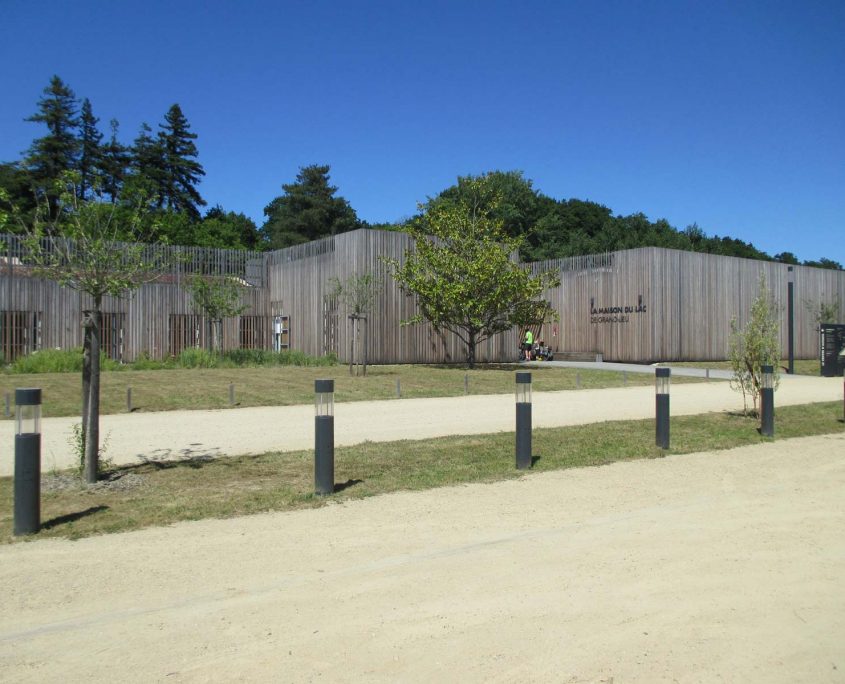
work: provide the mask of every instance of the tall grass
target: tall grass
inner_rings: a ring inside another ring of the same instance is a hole
[[[117,370],[153,370],[179,368],[185,369],[202,368],[227,368],[277,366],[306,366],[311,367],[336,365],[337,359],[334,353],[323,357],[314,357],[296,350],[285,350],[278,352],[263,350],[248,350],[240,349],[227,351],[219,354],[198,348],[190,348],[182,351],[178,357],[161,360],[150,359],[147,355],[140,356],[136,361],[125,364],[121,364],[101,354],[101,369],[106,371]],[[39,351],[17,359],[4,370],[16,374],[24,374],[82,372],[82,350],[78,348],[69,350],[51,349]]]
[[[47,373],[82,372],[83,355],[81,347],[67,350],[55,349],[45,349],[17,359],[10,365],[9,370],[14,373]],[[102,370],[116,370],[120,368],[119,364],[101,353],[100,362]]]

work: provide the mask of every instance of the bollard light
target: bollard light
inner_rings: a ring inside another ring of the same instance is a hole
[[[40,530],[40,455],[41,437],[40,430],[41,408],[41,388],[17,388],[15,392],[15,463],[14,486],[14,535],[34,534]]]
[[[761,369],[761,435],[768,437],[774,437],[774,403],[773,399],[774,389],[774,370],[772,365],[763,365]]]
[[[315,380],[315,492],[319,495],[327,495],[333,493],[334,489],[334,380]]]
[[[669,449],[670,443],[670,385],[671,369],[667,368],[656,368],[656,446],[663,449]]]
[[[516,465],[517,469],[530,469],[532,457],[532,423],[531,372],[516,372],[516,379]]]

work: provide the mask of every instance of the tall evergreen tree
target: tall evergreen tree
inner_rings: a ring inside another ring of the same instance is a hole
[[[131,176],[126,179],[133,192],[143,192],[149,199],[150,204],[160,209],[164,203],[163,191],[166,168],[163,149],[158,139],[151,136],[152,130],[148,124],[143,123],[139,133],[135,139],[131,151]]]
[[[329,184],[329,165],[311,165],[300,169],[295,183],[282,185],[285,194],[274,199],[264,210],[266,220],[262,230],[271,248],[278,249],[359,228],[362,224],[347,200],[334,196],[338,188]]]
[[[99,161],[103,192],[109,196],[112,202],[116,202],[120,193],[132,160],[129,149],[118,141],[117,135],[119,126],[117,119],[110,120],[111,136],[109,140],[102,148],[102,153]]]
[[[163,152],[164,168],[161,197],[162,205],[175,211],[183,211],[196,220],[201,219],[198,207],[206,204],[196,187],[205,172],[197,159],[198,153],[195,142],[197,135],[190,132],[190,126],[179,105],[174,103],[165,116],[165,123],[160,125],[159,144]]]
[[[24,164],[37,188],[47,196],[51,215],[55,216],[57,209],[57,198],[53,190],[54,183],[66,172],[76,169],[79,152],[79,141],[76,134],[79,123],[76,98],[73,92],[58,76],[54,75],[38,103],[38,111],[25,121],[46,124],[48,131],[47,135],[34,140],[24,160]]]
[[[78,196],[84,199],[95,184],[97,178],[100,174],[103,152],[101,146],[103,135],[97,128],[98,119],[94,116],[89,98],[85,98],[82,104],[79,129],[80,129],[79,147],[80,151],[78,164],[79,180]]]

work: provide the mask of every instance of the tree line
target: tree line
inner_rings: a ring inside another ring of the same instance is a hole
[[[135,205],[140,196],[146,205],[144,239],[183,245],[243,249],[278,249],[363,227],[407,231],[420,224],[431,210],[465,201],[467,191],[477,180],[485,185],[496,202],[484,208],[493,220],[501,222],[507,235],[521,238],[521,258],[532,261],[648,246],[652,246],[796,264],[803,263],[789,250],[771,256],[752,244],[729,236],[708,235],[695,223],[680,231],[663,219],[651,221],[642,213],[616,215],[603,204],[577,199],[556,199],[539,192],[521,171],[494,171],[476,176],[459,177],[456,183],[420,205],[416,215],[394,223],[367,224],[330,182],[330,165],[316,164],[302,167],[293,182],[281,185],[282,193],[264,207],[265,221],[260,228],[245,214],[209,206],[197,188],[205,172],[200,162],[195,134],[179,104],[172,104],[155,130],[145,122],[130,145],[119,140],[119,122],[111,118],[107,137],[87,98],[80,100],[61,78],[54,75],[27,121],[45,126],[44,135],[35,139],[19,161],[0,163],[0,187],[23,213],[34,212],[40,200],[54,213],[59,209],[57,182],[70,170],[77,179],[76,193],[81,200]],[[843,269],[839,262],[823,257],[802,264],[824,268]]]

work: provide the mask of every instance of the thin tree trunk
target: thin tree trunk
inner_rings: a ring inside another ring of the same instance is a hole
[[[363,376],[367,376],[368,348],[368,336],[369,322],[368,317],[363,317],[364,330],[363,337],[363,348],[362,352],[363,362]]]
[[[83,351],[82,374],[82,401],[81,424],[81,452],[79,456],[81,459],[80,468],[84,468],[85,452],[86,433],[88,422],[90,398],[91,364],[91,328],[93,324],[92,311],[87,310],[83,312]]]
[[[350,315],[349,319],[352,324],[351,328],[350,341],[349,369],[350,377],[353,373],[354,358],[355,346],[356,318]]]
[[[85,428],[85,481],[91,485],[97,481],[98,473],[99,445],[100,381],[100,351],[101,321],[100,302],[95,300],[95,308],[92,314],[91,340],[90,344],[91,362],[91,373],[87,421]]]
[[[474,331],[470,331],[468,335],[468,339],[467,358],[469,368],[473,370],[475,363],[476,333]]]

